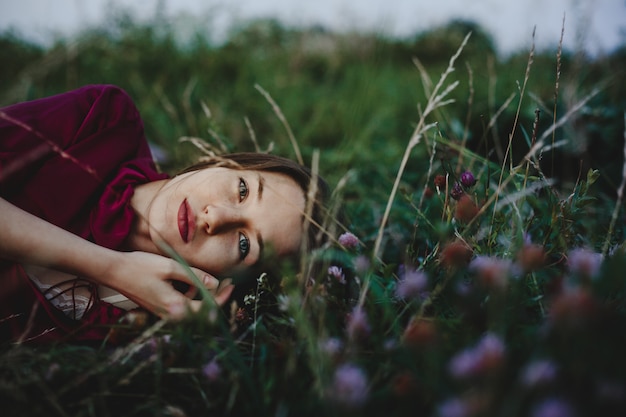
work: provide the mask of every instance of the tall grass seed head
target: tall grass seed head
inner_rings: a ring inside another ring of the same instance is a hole
[[[464,223],[468,223],[474,219],[479,212],[479,208],[469,195],[463,193],[458,199],[455,210],[455,217],[459,222]]]

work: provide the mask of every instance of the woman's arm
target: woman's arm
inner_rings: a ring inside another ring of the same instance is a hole
[[[197,310],[200,306],[200,301],[191,300],[174,289],[168,280],[178,280],[194,285],[191,278],[186,274],[185,268],[172,259],[155,254],[140,252],[119,252],[99,246],[20,209],[9,202],[0,198],[0,257],[20,263],[36,265],[73,274],[112,288],[128,297],[143,307],[160,316],[178,318],[184,316],[188,309]],[[234,287],[230,284],[219,288],[219,280],[197,269],[191,269],[205,284],[207,289],[214,291],[216,302],[221,305],[227,301]]]

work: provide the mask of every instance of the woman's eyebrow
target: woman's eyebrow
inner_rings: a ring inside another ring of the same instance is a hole
[[[261,202],[263,194],[264,187],[265,181],[264,177],[259,173],[258,176],[257,202]],[[258,229],[257,231],[257,240],[259,248],[259,254],[258,259],[261,259],[263,255],[264,247],[264,243],[263,238],[260,231]]]
[[[264,177],[260,174],[258,174],[258,182],[257,199],[259,202],[261,201],[264,187],[265,181]]]

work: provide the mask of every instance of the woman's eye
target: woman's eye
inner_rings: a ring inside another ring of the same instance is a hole
[[[242,233],[240,233],[239,240],[239,246],[240,256],[242,260],[246,257],[249,252],[250,248],[250,242],[248,238]]]
[[[239,196],[240,202],[244,200],[247,197],[248,193],[248,187],[245,181],[241,178],[239,180]]]

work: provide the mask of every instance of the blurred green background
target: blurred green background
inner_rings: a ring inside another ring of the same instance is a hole
[[[438,127],[433,133],[459,144],[466,137],[468,148],[499,162],[514,122],[530,54],[528,49],[503,57],[496,54],[493,40],[475,23],[460,20],[406,39],[394,39],[375,34],[330,32],[321,28],[292,28],[273,20],[257,20],[232,30],[225,42],[215,43],[200,34],[185,44],[178,43],[174,28],[166,20],[135,21],[129,14],[112,12],[106,25],[84,32],[74,41],[60,40],[49,47],[36,46],[11,32],[0,34],[0,105],[47,96],[91,83],[109,83],[121,86],[133,97],[144,119],[148,138],[156,147],[162,169],[173,172],[194,160],[200,153],[193,145],[178,141],[183,136],[198,137],[217,145],[216,136],[232,151],[253,151],[252,131],[262,149],[274,144],[274,153],[294,157],[286,131],[269,103],[254,85],[260,86],[274,98],[292,128],[307,164],[316,148],[320,150],[320,172],[333,186],[349,172],[344,198],[353,227],[368,224],[372,230],[360,230],[365,240],[374,233],[375,223],[387,199],[403,152],[428,95],[416,63],[420,63],[435,83],[468,32],[473,33],[450,78],[460,83],[451,96],[456,101],[437,114]],[[542,161],[544,173],[557,179],[565,190],[590,168],[601,168],[600,193],[611,201],[621,178],[621,159],[624,130],[626,46],[608,55],[592,58],[581,53],[553,50],[534,53],[514,137],[513,160],[517,163],[527,150],[536,110],[540,109],[539,130],[544,131],[556,120],[597,87],[601,92],[557,132],[555,140],[566,140],[568,145]],[[428,148],[419,145],[413,152],[401,189],[408,196],[424,187],[422,180],[428,167]],[[509,98],[513,98],[490,127],[489,122]]]

